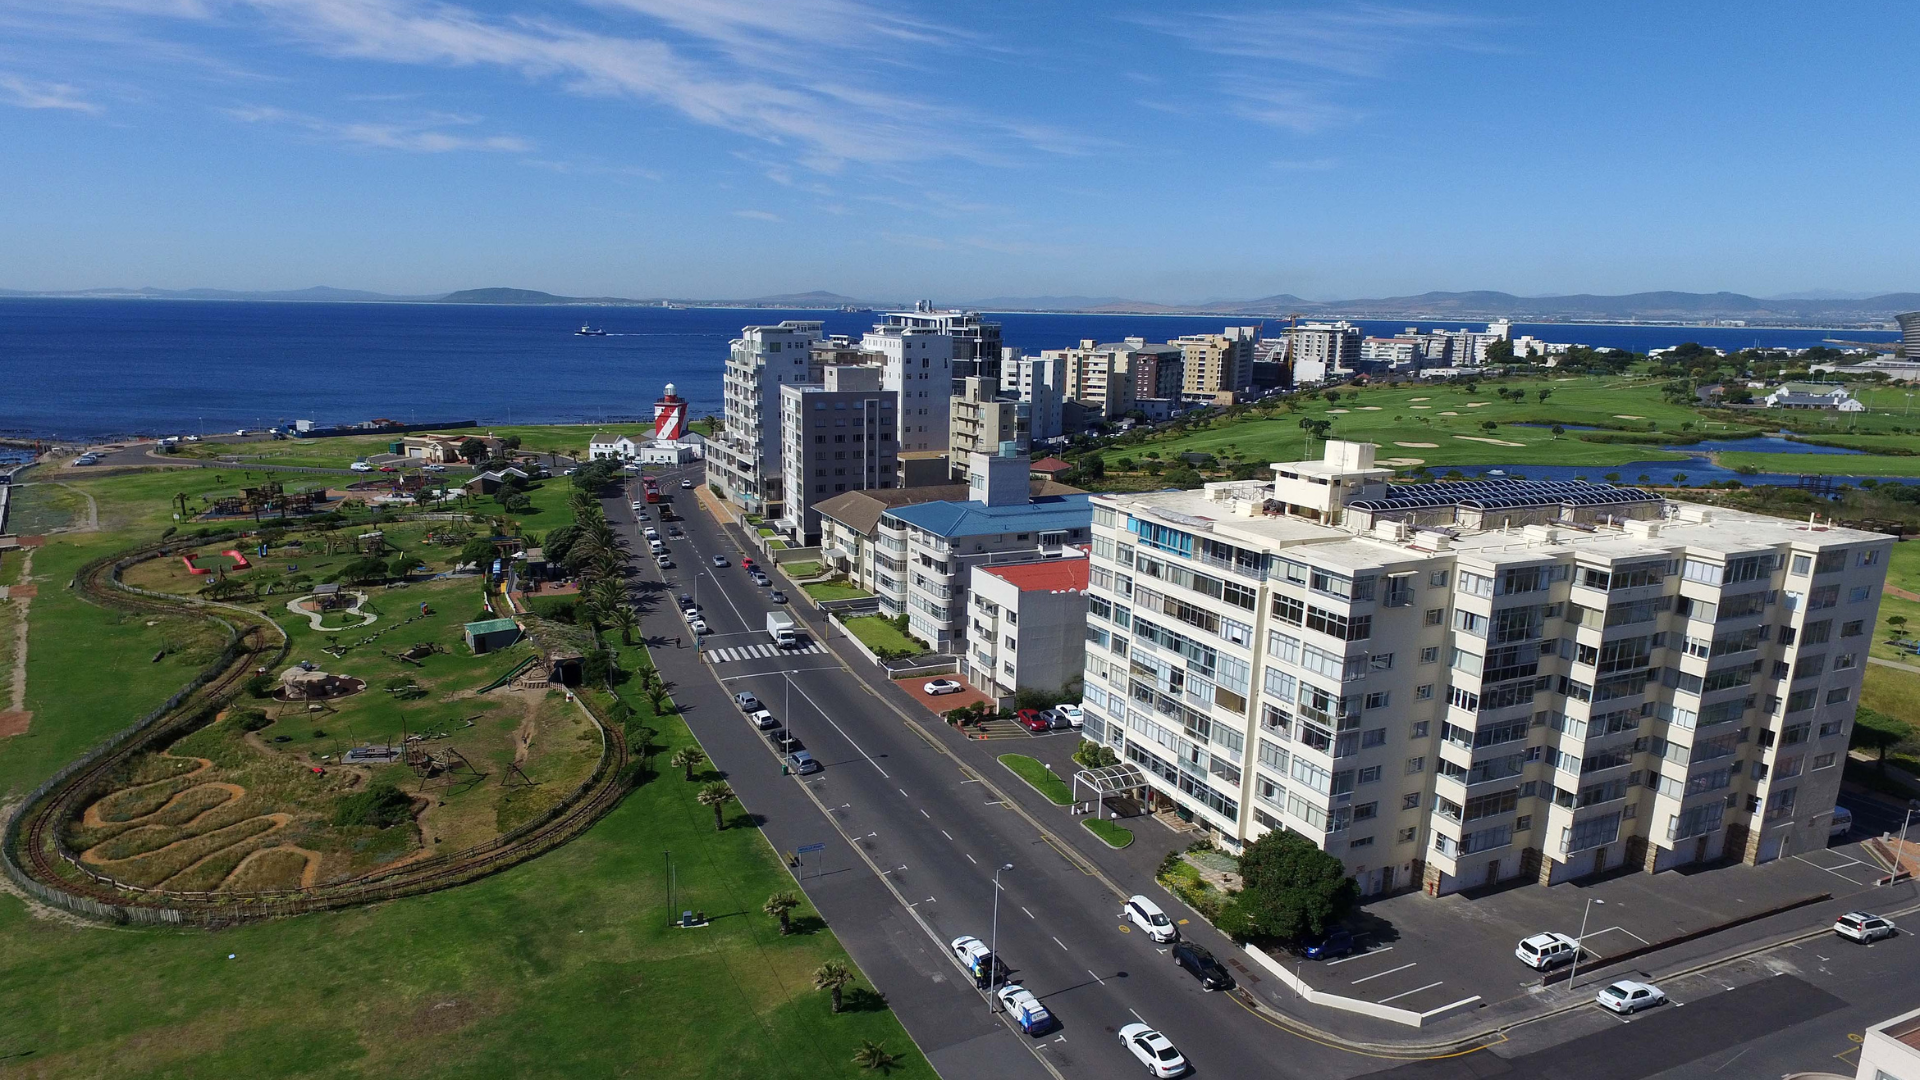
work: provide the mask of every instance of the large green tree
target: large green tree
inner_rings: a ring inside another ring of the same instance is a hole
[[[1231,928],[1244,934],[1291,940],[1323,932],[1346,915],[1357,898],[1357,884],[1346,873],[1342,862],[1301,835],[1287,830],[1274,830],[1247,845],[1238,863],[1245,886],[1233,905],[1240,925]]]

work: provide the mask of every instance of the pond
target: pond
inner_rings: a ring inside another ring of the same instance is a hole
[[[1741,452],[1841,455],[1861,454],[1865,451],[1849,448],[1825,446],[1791,440],[1780,436],[1754,436],[1737,439],[1708,440],[1681,446],[1673,446],[1661,448],[1683,453],[1736,451]]]
[[[1801,480],[1800,474],[1762,473],[1744,476],[1730,468],[1715,465],[1704,456],[1692,456],[1683,460],[1640,461],[1611,466],[1515,465],[1466,465],[1447,467],[1431,467],[1427,475],[1436,478],[1456,470],[1471,479],[1504,478],[1539,480],[1584,480],[1606,484],[1608,474],[1617,474],[1622,485],[1639,484],[1701,486],[1714,481],[1734,480],[1749,486],[1760,485],[1797,486]],[[1906,477],[1874,477],[1882,483],[1916,484],[1920,478]],[[1836,476],[1833,481],[1857,486],[1864,476]]]

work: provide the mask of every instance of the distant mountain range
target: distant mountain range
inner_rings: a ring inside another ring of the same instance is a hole
[[[1503,317],[1532,322],[1715,322],[1740,320],[1753,324],[1853,324],[1886,322],[1899,312],[1920,310],[1920,293],[1906,292],[1863,297],[1810,289],[1801,295],[1760,298],[1729,292],[1705,293],[1662,291],[1615,295],[1520,296],[1498,291],[1438,292],[1369,299],[1313,301],[1289,294],[1181,305],[1114,297],[1062,296],[996,297],[959,301],[941,301],[942,305],[988,311],[1221,315],[1225,316],[1406,319],[1416,321],[1481,321]],[[876,301],[820,290],[740,299],[577,297],[499,286],[441,294],[407,296],[318,286],[288,291],[179,290],[102,288],[67,292],[0,291],[0,297],[136,298],[300,302],[425,302],[466,304],[700,306],[788,309],[898,309],[909,305],[899,300]]]

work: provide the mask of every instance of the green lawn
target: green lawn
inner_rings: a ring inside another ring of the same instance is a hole
[[[650,718],[644,698],[628,692],[630,702],[660,731],[659,775],[643,784],[584,837],[522,866],[453,890],[362,908],[209,932],[107,929],[33,917],[12,895],[0,894],[0,976],[10,1007],[0,1013],[0,1050],[22,1074],[41,1076],[582,1076],[615,1073],[641,1062],[650,1075],[757,1078],[867,1075],[850,1061],[861,1039],[874,1039],[901,1056],[909,1077],[933,1075],[897,1022],[870,992],[851,995],[852,1011],[830,1017],[826,996],[811,989],[811,971],[846,954],[805,904],[795,915],[804,932],[785,938],[759,907],[772,892],[795,889],[791,876],[737,803],[723,832],[664,760],[692,737],[676,716]],[[167,497],[232,488],[238,478],[197,471],[84,480],[111,532],[57,535],[33,556],[40,595],[31,605],[28,706],[35,714],[29,735],[0,741],[0,792],[19,794],[177,689],[198,666],[178,654],[150,664],[149,658],[178,628],[91,607],[62,587],[85,559],[156,535],[168,520]],[[701,930],[669,929],[664,854],[672,851],[679,884],[671,908],[705,910],[713,923]],[[407,591],[377,594],[383,612],[409,607]],[[443,618],[465,617],[455,600]],[[630,668],[639,650],[622,650]]]
[[[808,584],[801,587],[816,601],[822,601],[869,598],[874,594],[843,582],[823,582]]]
[[[1071,799],[1070,788],[1042,762],[1029,756],[1009,753],[1000,755],[998,760],[1007,768],[1056,805],[1066,805]]]
[[[924,647],[917,641],[900,631],[887,619],[877,616],[864,616],[845,620],[845,628],[871,650],[891,649],[916,654],[924,651]],[[813,587],[808,587],[811,596]],[[823,599],[833,599],[838,597],[826,597]]]
[[[1111,847],[1117,849],[1126,847],[1132,843],[1134,837],[1131,831],[1105,819],[1089,816],[1082,819],[1082,824],[1090,831]]]
[[[816,561],[803,561],[781,564],[781,569],[791,577],[798,579],[818,576],[821,571],[821,564]]]
[[[276,464],[340,468],[368,455],[387,452],[390,445],[409,435],[427,434],[431,432],[410,432],[399,434],[378,434],[238,443],[205,442],[180,444],[177,457],[211,459],[229,455]],[[439,434],[466,435],[520,436],[522,452],[584,456],[590,436],[598,431],[636,429],[645,425],[484,425],[475,428],[446,429]]]

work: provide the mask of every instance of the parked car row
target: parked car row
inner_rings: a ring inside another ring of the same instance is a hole
[[[683,593],[678,596],[679,609],[691,632],[698,638],[708,635],[711,631],[703,616],[700,608],[690,594]]]
[[[734,703],[752,724],[765,735],[771,748],[789,770],[800,775],[808,775],[822,770],[822,765],[811,754],[799,739],[791,735],[752,692],[739,692],[734,695]]]

